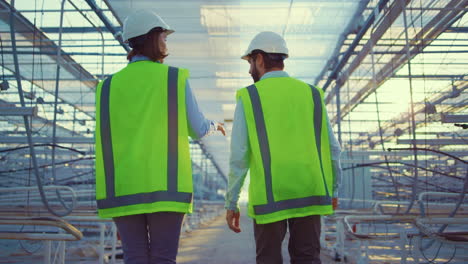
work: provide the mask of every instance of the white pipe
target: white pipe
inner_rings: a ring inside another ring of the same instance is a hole
[[[100,264],[104,264],[104,256],[105,232],[105,225],[106,224],[102,223],[100,225],[100,235],[99,252],[99,258],[98,263]]]
[[[66,231],[66,234],[51,234],[17,233],[0,233],[0,238],[9,239],[18,239],[39,240],[40,236],[43,235],[44,239],[59,240],[80,240],[83,236],[81,232],[72,225],[62,219],[46,217],[35,218],[27,217],[0,217],[0,225],[22,225],[43,226],[47,226],[56,227]],[[11,236],[6,235],[10,234]]]
[[[406,249],[406,245],[408,244],[407,238],[407,234],[405,230],[403,229],[401,229],[400,232],[400,244],[399,244],[401,256],[401,264],[406,264],[407,262],[407,257],[408,253]]]
[[[45,240],[44,243],[44,264],[50,264],[51,258],[51,245],[52,241],[50,240]]]
[[[9,187],[7,188],[0,188],[0,193],[14,192],[21,191],[38,191],[36,187]],[[70,191],[71,193],[76,194],[76,193],[72,188],[68,186],[54,185],[47,185],[49,186],[44,186],[44,190],[53,190],[62,189]]]
[[[70,192],[72,197],[72,208],[75,208],[76,204],[76,194],[74,190],[71,187],[67,186],[49,185],[51,186],[44,186],[43,189],[44,191],[53,190],[66,190]],[[23,191],[30,192],[36,192],[38,191],[37,187],[10,187],[6,188],[0,188],[0,193],[21,192],[25,192]],[[4,196],[0,196],[0,198],[2,197]]]
[[[112,251],[111,260],[111,264],[116,264],[116,252],[117,234],[117,229],[115,223],[113,223],[111,224],[112,240]]]
[[[468,218],[456,218],[444,217],[440,217],[434,218],[431,217],[427,218],[417,218],[416,221],[417,223],[422,224],[430,224],[428,225],[435,224],[450,224],[454,225],[458,224],[463,225],[468,225]]]
[[[54,251],[53,256],[52,263],[53,263],[55,264],[57,260],[58,251],[59,245],[56,247],[54,247],[53,253]]]
[[[322,248],[325,248],[326,244],[325,237],[326,230],[326,226],[324,220],[324,218],[322,217],[320,217],[321,227],[320,240],[320,244]]]
[[[66,216],[62,218],[64,219],[71,222],[100,222],[109,223],[114,221],[110,218],[101,218],[97,216]]]
[[[345,245],[344,247],[345,239],[345,232],[344,223],[341,221],[340,220],[337,224],[337,231],[336,250],[337,252],[342,261],[344,261],[345,255]]]
[[[405,201],[382,201],[380,202],[376,202],[373,208],[373,213],[378,214],[383,214],[379,211],[381,210],[378,210],[379,206],[387,204],[392,205],[409,205],[409,202]],[[420,204],[434,206],[441,206],[445,207],[452,206],[456,206],[456,203],[445,203],[429,202],[425,202],[421,200],[417,200],[416,202]],[[461,206],[468,206],[468,204],[464,205]]]
[[[349,222],[367,222],[384,221],[407,222],[414,222],[417,216],[411,215],[359,215],[357,216],[351,215],[349,216],[345,216],[342,221],[344,225],[344,231],[351,236],[356,239],[361,240],[369,240],[367,239],[375,240],[379,240],[398,239],[400,235],[394,236],[396,235],[380,235],[378,236],[354,233],[351,228]]]
[[[22,240],[30,240],[51,241],[76,241],[76,239],[73,235],[67,234],[56,234],[34,233],[15,233],[1,232],[0,235],[0,239]]]
[[[65,255],[66,243],[67,242],[63,241],[58,242],[60,243],[59,261],[60,264],[65,264]]]
[[[401,205],[409,205],[409,202],[407,201],[376,201],[373,207],[373,212],[376,214],[380,214],[382,213],[378,210],[380,206],[384,204]]]
[[[467,245],[468,241],[451,240],[446,237],[439,235],[439,232],[432,230],[432,228],[426,225],[441,224],[464,225],[468,225],[468,218],[450,218],[444,217],[446,218],[420,218],[416,219],[415,224],[421,232],[428,236],[440,241],[444,243],[459,245]]]
[[[348,215],[350,216],[346,216],[342,219],[344,219],[345,223],[352,222],[360,222],[379,221],[412,221],[416,218],[415,216],[407,215],[355,215]]]
[[[415,251],[413,247],[412,253],[413,252],[417,253],[415,255],[417,256],[413,256],[413,260],[414,259],[416,263],[421,263],[423,261],[422,256],[421,247],[422,249],[422,236],[418,236],[416,239],[416,243],[415,243],[414,247],[416,247],[416,249]]]
[[[421,201],[423,201],[424,197],[427,196],[435,196],[440,197],[453,198],[457,198],[461,196],[463,194],[461,193],[456,193],[438,192],[421,192],[418,196],[418,200]]]
[[[65,193],[61,195],[62,197],[67,198],[73,197],[76,198],[86,198],[95,199],[95,196],[91,196],[87,194],[80,193],[76,191],[75,190],[73,195],[73,193]],[[0,194],[0,199],[7,199],[8,201],[12,199],[22,199],[23,203],[25,199],[25,195],[23,194],[21,194],[17,193],[19,194],[1,195]],[[28,197],[30,199],[34,199],[39,198],[40,200],[40,194],[36,193],[31,193],[33,194],[29,194]],[[70,187],[66,186],[61,186],[64,187],[69,187],[67,188],[63,188],[61,189],[65,189],[68,191]],[[47,191],[49,190],[44,190]]]

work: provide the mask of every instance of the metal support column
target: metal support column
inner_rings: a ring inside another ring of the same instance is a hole
[[[52,241],[50,240],[44,240],[44,264],[50,264],[51,262],[51,255]]]
[[[56,140],[57,121],[58,101],[58,95],[60,78],[60,74],[62,59],[61,55],[62,35],[63,22],[64,12],[63,13],[64,8],[65,0],[61,0],[61,10],[59,22],[59,36],[57,52],[57,61],[56,72],[54,102],[54,111],[52,125],[52,158],[51,156],[52,162],[52,181],[53,183],[56,179],[55,156],[55,147],[57,143]]]
[[[341,114],[341,101],[340,97],[341,93],[341,87],[338,87],[336,93],[336,99],[337,117],[336,122],[338,129],[338,140],[341,147],[342,145],[342,138],[341,119],[342,121]]]
[[[413,141],[413,148],[416,148],[416,126],[414,106],[413,89],[412,80],[411,61],[410,50],[410,46],[408,34],[408,25],[407,20],[405,0],[401,0],[403,7],[403,12],[405,39],[406,48],[405,46],[408,71],[408,75],[410,94],[410,115],[411,125],[410,130],[412,134]],[[412,189],[412,195],[410,204],[407,209],[405,213],[409,213],[413,206],[416,199],[417,187],[416,183],[418,179],[418,171],[416,168],[414,171],[414,181]],[[415,149],[413,150],[414,160],[414,166],[418,168],[418,161],[417,150]]]
[[[27,115],[23,115],[24,126],[26,131],[27,137],[27,142],[29,146],[33,169],[36,179],[38,188],[41,195],[41,199],[44,204],[49,212],[57,216],[64,216],[70,212],[65,212],[65,214],[54,211],[49,205],[42,186],[42,180],[39,174],[38,166],[35,152],[34,145],[32,141],[32,134],[31,129],[29,125],[29,120]],[[13,54],[14,67],[15,71],[14,73],[17,85],[21,107],[26,107],[25,102],[24,95],[22,87],[21,77],[17,52],[16,38],[15,27],[15,17],[17,12],[14,7],[15,3],[15,0],[11,0],[10,9],[10,32]]]

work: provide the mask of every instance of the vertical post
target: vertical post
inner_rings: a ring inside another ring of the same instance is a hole
[[[202,156],[202,164],[203,178],[203,182],[204,186],[207,186],[208,181],[207,166],[207,160],[206,153],[203,153]]]
[[[366,263],[364,261],[363,243],[362,240],[359,240],[358,242],[359,248],[358,253],[359,251],[359,257],[357,261],[358,264],[362,264]]]
[[[65,253],[66,241],[60,241],[59,244],[59,253],[58,262],[61,264],[65,264]]]
[[[10,12],[9,16],[11,44],[12,48],[14,67],[14,75],[17,83],[17,87],[21,106],[24,107],[26,106],[22,87],[21,77],[19,65],[18,55],[16,42],[15,23],[16,9],[14,8],[15,0],[12,0],[10,4]],[[24,126],[26,131],[27,139],[28,143],[35,176],[40,193],[42,192],[41,177],[40,178],[37,162],[35,151],[32,139],[32,133],[29,124],[28,115],[23,115]],[[41,199],[46,206],[50,213],[55,213],[47,207],[47,202],[44,195],[41,195]]]
[[[59,36],[57,52],[56,82],[55,90],[54,111],[52,126],[53,129],[52,134],[52,176],[54,182],[56,180],[55,157],[56,135],[57,110],[58,104],[58,94],[59,86],[60,72],[62,60],[61,56],[62,36],[64,9],[65,0],[62,0],[61,5],[61,10],[59,22]]]
[[[368,264],[369,260],[369,242],[368,240],[364,240],[363,242],[364,246],[364,254],[365,252],[364,263],[367,264]]]
[[[325,220],[325,216],[322,216],[320,217],[321,225],[320,242],[321,248],[326,248],[325,234],[326,232]]]
[[[420,236],[417,236],[415,245],[413,247],[413,258],[415,263],[421,263],[422,259],[421,253],[422,243],[422,235],[418,235]]]
[[[44,243],[44,264],[50,264],[51,262],[51,247],[52,241],[48,240],[45,240]]]
[[[416,147],[417,147],[416,140],[416,126],[414,106],[413,90],[412,81],[411,61],[410,50],[410,46],[408,34],[408,27],[406,11],[406,5],[403,5],[403,15],[405,38],[405,46],[406,54],[408,69],[408,75],[410,94],[410,115],[411,125],[410,129],[412,136],[413,142],[413,146],[414,163],[415,167],[414,172],[414,182],[412,188],[412,194],[411,201],[405,213],[409,213],[412,208],[416,199],[417,188],[418,174],[418,159]]]
[[[406,249],[407,239],[407,235],[404,229],[403,229],[401,230],[400,231],[400,237],[399,241],[400,243],[399,247],[400,247],[401,260],[401,264],[406,264],[407,262],[407,256],[408,254]]]
[[[338,137],[338,140],[341,147],[342,145],[342,138],[341,133],[342,135],[341,122],[341,104],[340,93],[341,87],[337,87],[336,92],[336,99],[337,117]]]
[[[117,230],[116,226],[114,222],[111,223],[112,241],[112,251],[111,260],[111,264],[115,264],[116,262],[116,252],[117,234]]]
[[[344,262],[345,254],[344,244],[345,240],[344,223],[342,221],[344,220],[339,220],[341,221],[337,221],[337,234],[336,243],[335,247],[337,252],[338,257]]]
[[[104,264],[104,256],[105,238],[105,225],[104,223],[100,223],[100,238],[99,249],[99,253],[98,257],[99,257],[98,263],[100,264]]]
[[[368,262],[368,241],[366,240],[359,240],[360,257],[358,263],[361,264],[367,264]],[[360,224],[358,223],[355,224],[356,229],[355,233],[360,233],[362,232],[362,228]]]

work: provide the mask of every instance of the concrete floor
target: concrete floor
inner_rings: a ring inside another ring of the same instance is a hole
[[[242,232],[237,234],[231,231],[227,226],[224,215],[219,216],[218,218],[208,225],[203,226],[190,233],[186,233],[181,240],[177,262],[181,264],[203,264],[212,263],[235,264],[246,264],[255,263],[255,245],[253,235],[253,227],[252,220],[245,214],[241,216],[241,228]]]
[[[190,233],[184,234],[181,240],[178,254],[177,263],[182,264],[255,264],[255,244],[253,234],[253,226],[252,219],[242,212],[240,225],[242,232],[237,234],[231,231],[228,227],[225,220],[225,215],[223,214],[207,225],[201,227]],[[282,251],[284,264],[289,263],[289,256],[287,250],[287,246],[288,236],[285,237]],[[325,256],[322,256],[322,263],[335,263]]]

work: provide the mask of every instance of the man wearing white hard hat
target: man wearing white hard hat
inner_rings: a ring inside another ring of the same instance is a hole
[[[341,172],[339,160],[340,147],[334,136],[328,119],[321,89],[291,77],[284,71],[284,60],[290,55],[285,40],[279,35],[273,32],[262,32],[254,37],[242,59],[247,60],[251,66],[249,71],[255,83],[237,91],[237,103],[235,112],[231,142],[230,172],[225,206],[227,210],[226,217],[229,228],[237,233],[241,231],[239,223],[240,216],[238,204],[239,194],[247,173],[250,169],[250,177],[248,215],[254,219],[254,234],[256,245],[256,264],[279,264],[283,262],[281,246],[286,233],[289,228],[290,237],[288,247],[292,264],[320,263],[320,247],[321,215],[333,214],[336,204],[336,191]]]
[[[147,9],[130,14],[124,22],[122,37],[133,48],[127,57],[129,61],[128,65],[99,84],[96,90],[96,196],[99,217],[112,218],[117,226],[121,238],[126,264],[161,264],[176,263],[180,232],[184,214],[192,212],[192,198],[193,188],[188,136],[197,139],[220,130],[224,134],[223,125],[206,119],[200,111],[188,83],[189,71],[185,69],[172,67],[162,63],[167,54],[166,36],[174,32],[157,14]]]

